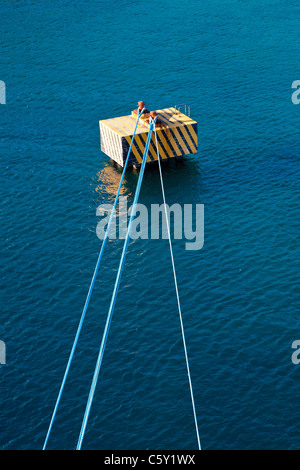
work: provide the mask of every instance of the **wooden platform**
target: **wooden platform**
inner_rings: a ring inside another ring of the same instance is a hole
[[[168,159],[198,152],[197,122],[172,107],[156,111],[163,127],[157,129],[157,133],[159,148],[159,152],[162,159]],[[100,121],[101,150],[107,155],[123,167],[127,156],[137,120],[132,115],[124,116]],[[132,166],[132,165],[139,166],[142,162],[142,160],[149,130],[147,125],[140,119],[129,160],[127,165]],[[147,162],[154,162],[158,157],[156,152],[155,137],[153,132]]]

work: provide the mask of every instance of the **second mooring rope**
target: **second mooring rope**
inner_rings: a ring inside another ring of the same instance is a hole
[[[153,124],[151,122],[142,162],[132,208],[127,231],[117,275],[108,314],[100,348],[92,382],[84,416],[76,450],[80,450],[82,445],[91,408],[102,362],[110,326],[114,310],[122,273],[124,267],[132,224],[136,213],[138,200],[142,183],[146,163],[150,144],[153,130]]]

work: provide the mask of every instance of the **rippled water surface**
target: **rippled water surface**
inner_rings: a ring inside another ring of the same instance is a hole
[[[187,102],[191,107],[192,116],[198,123],[199,153],[163,166],[167,203],[205,204],[205,243],[202,251],[185,251],[185,240],[174,240],[173,246],[202,445],[204,449],[296,449],[300,447],[299,366],[291,364],[291,343],[299,338],[299,297],[296,289],[299,273],[299,189],[300,107],[291,103],[291,82],[300,79],[299,58],[299,2],[291,0],[240,1],[236,0],[144,1],[137,0],[39,1],[1,2],[0,77],[6,84],[8,104],[0,106],[0,124],[2,224],[2,304],[0,339],[6,342],[7,364],[0,366],[0,449],[38,449],[42,447],[100,247],[96,233],[96,208],[103,202],[113,203],[121,173],[100,150],[98,120],[130,113],[140,98],[153,110]],[[103,364],[83,447],[87,449],[196,449],[196,439],[167,240],[137,240],[130,243]],[[48,448],[73,449],[76,444],[122,249],[122,240],[109,242]],[[162,202],[157,166],[146,169],[139,202],[148,205]],[[128,170],[122,192],[132,200],[139,174]]]

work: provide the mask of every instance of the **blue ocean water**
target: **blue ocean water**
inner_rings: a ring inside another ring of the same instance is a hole
[[[299,295],[297,289],[299,266],[299,217],[298,194],[300,138],[300,106],[292,105],[292,81],[300,79],[299,56],[299,2],[295,0],[229,0],[144,2],[140,0],[36,1],[1,2],[0,77],[6,84],[7,104],[0,107],[1,190],[2,208],[2,302],[0,339],[6,343],[7,365],[0,365],[0,449],[41,449],[57,396],[101,244],[96,234],[98,204],[113,202],[121,173],[100,150],[98,120],[130,113],[141,98],[153,110],[187,102],[198,125],[199,153],[163,167],[167,203],[205,204],[205,244],[201,251],[186,251],[184,239],[172,241],[202,445],[203,449],[300,449],[300,413],[299,390],[300,367],[291,362],[291,343],[299,338]],[[83,449],[195,449],[197,445],[167,240],[137,240],[130,243],[116,307]],[[73,449],[76,445],[123,244],[117,240],[109,242],[66,387],[49,442],[49,449]],[[146,169],[140,200],[145,205],[162,202],[158,170],[155,166]],[[122,192],[132,200],[139,173],[128,170]]]

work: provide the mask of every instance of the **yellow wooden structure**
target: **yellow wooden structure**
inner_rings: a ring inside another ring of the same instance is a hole
[[[156,111],[162,127],[157,128],[157,136],[160,156],[164,160],[175,157],[196,153],[198,149],[197,122],[192,119],[186,114],[181,113],[177,108],[173,107]],[[123,167],[127,156],[134,131],[136,123],[136,119],[132,114],[125,116],[103,120],[99,122],[100,127],[101,149],[104,153]],[[149,127],[146,119],[140,119],[133,144],[131,154],[128,161],[128,166],[138,166],[142,163],[142,159],[144,152],[148,134]],[[153,132],[152,136],[147,162],[152,162],[158,159],[156,148],[155,136]]]

